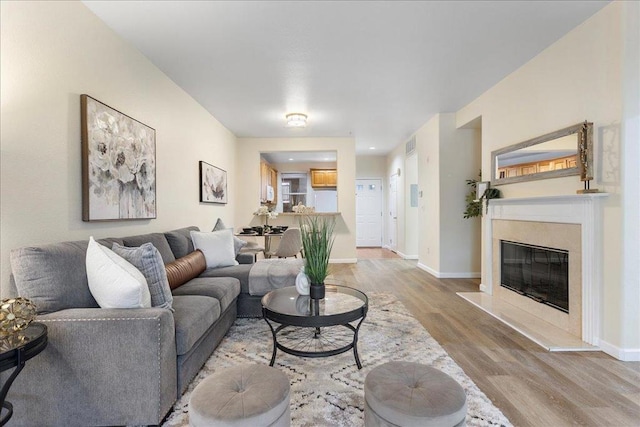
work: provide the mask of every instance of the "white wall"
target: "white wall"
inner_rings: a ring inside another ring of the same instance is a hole
[[[335,150],[337,154],[338,194],[338,210],[341,214],[336,217],[336,238],[332,252],[331,261],[336,262],[356,262],[355,217],[355,141],[351,138],[239,138],[237,142],[236,165],[238,176],[237,203],[235,207],[235,226],[240,227],[247,224],[259,225],[259,221],[252,213],[259,207],[260,193],[260,152],[299,151],[330,151]],[[298,217],[289,215],[281,215],[274,220],[270,220],[269,224],[297,226]]]
[[[231,222],[237,192],[233,170],[235,166],[235,137],[214,118],[142,55],[114,33],[80,2],[2,2],[1,7],[1,117],[0,209],[1,279],[4,284],[10,274],[9,251],[22,246],[67,240],[121,236],[167,230],[193,224],[205,229],[213,226],[217,216]],[[156,129],[157,203],[157,219],[141,221],[119,221],[103,223],[82,222],[80,116],[80,96],[87,94]],[[229,205],[199,204],[198,163],[200,159],[229,171]]]
[[[484,180],[489,180],[491,151],[587,120],[594,122],[594,138],[596,179],[591,186],[609,193],[604,210],[604,311],[601,347],[609,353],[621,358],[635,357],[640,360],[640,310],[639,283],[637,275],[623,279],[623,250],[628,238],[637,239],[637,234],[628,229],[629,225],[638,223],[637,191],[631,197],[637,201],[628,205],[634,220],[623,222],[628,215],[622,209],[622,195],[629,184],[638,189],[638,160],[637,149],[639,134],[637,127],[639,94],[638,89],[638,20],[638,2],[613,2],[457,113],[457,124],[461,126],[482,116],[482,166]],[[505,198],[531,196],[573,194],[582,186],[576,176],[499,186]],[[631,244],[635,251],[634,265],[638,263],[638,240]],[[629,169],[625,169],[626,158],[636,161]],[[635,105],[630,109],[623,116],[623,105]],[[628,49],[628,43],[635,43],[635,48]]]

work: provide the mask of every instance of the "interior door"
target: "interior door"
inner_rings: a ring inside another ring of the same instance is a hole
[[[381,179],[356,179],[356,247],[381,247],[382,243],[382,183]]]
[[[389,237],[388,246],[391,250],[396,251],[397,247],[397,180],[398,174],[394,174],[390,176],[389,185],[389,231],[388,235]]]

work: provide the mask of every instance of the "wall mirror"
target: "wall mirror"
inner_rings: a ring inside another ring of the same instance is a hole
[[[306,206],[313,206],[316,212],[338,212],[337,199],[337,151],[271,151],[260,153],[261,198],[260,203],[269,206],[275,211],[281,213],[292,213],[292,208],[300,203]]]
[[[492,152],[492,166],[491,185],[497,185],[575,175],[580,175],[583,182],[593,179],[592,165],[593,151],[592,144],[593,134],[592,123],[584,122],[516,144],[497,150]]]

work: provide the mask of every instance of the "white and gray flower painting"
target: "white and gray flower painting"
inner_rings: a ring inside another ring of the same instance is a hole
[[[155,130],[87,96],[88,172],[89,200],[89,212],[90,220],[156,218],[155,178]]]

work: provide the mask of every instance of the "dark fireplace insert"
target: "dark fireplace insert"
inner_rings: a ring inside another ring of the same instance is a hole
[[[567,313],[569,312],[568,277],[568,264],[569,258],[567,250],[549,248],[501,240],[501,286],[509,289]]]

